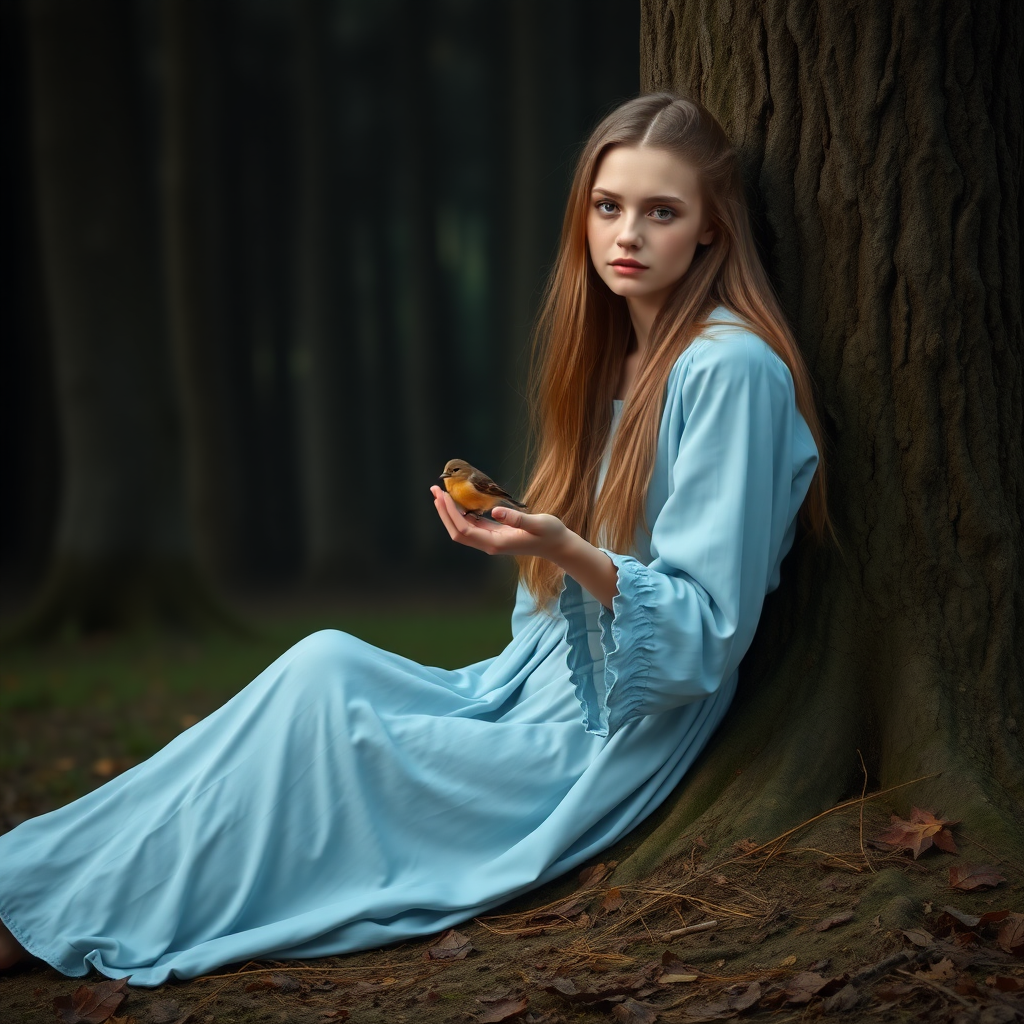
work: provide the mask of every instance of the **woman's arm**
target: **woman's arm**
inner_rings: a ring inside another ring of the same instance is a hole
[[[491,554],[532,555],[543,557],[553,562],[606,607],[611,608],[613,598],[618,594],[616,566],[606,554],[566,527],[557,517],[547,514],[530,514],[502,507],[493,509],[494,522],[461,513],[448,493],[436,485],[431,488],[437,513],[454,541]]]

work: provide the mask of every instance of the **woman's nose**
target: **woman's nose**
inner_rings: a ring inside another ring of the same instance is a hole
[[[619,232],[616,238],[616,244],[622,247],[633,249],[638,248],[642,243],[642,238],[637,228],[637,224],[633,218],[624,218],[621,224]]]

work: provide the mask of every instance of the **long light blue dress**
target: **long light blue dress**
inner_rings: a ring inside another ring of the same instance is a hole
[[[632,554],[609,553],[618,568],[618,593],[609,612],[568,578],[556,606],[535,612],[526,593],[518,592],[511,643],[494,658],[456,671],[425,667],[334,630],[315,633],[288,650],[236,696],[143,763],[69,805],[24,823],[0,838],[0,917],[25,948],[67,975],[82,976],[91,968],[143,987],[196,976],[236,960],[316,957],[381,945],[453,926],[578,865],[616,841],[658,806],[678,784],[725,714],[735,689],[737,667],[752,638],[766,592],[774,589],[818,457],[809,430],[796,409],[791,374],[765,343],[720,309],[712,325],[679,358],[669,378],[647,508],[651,534],[641,531]]]

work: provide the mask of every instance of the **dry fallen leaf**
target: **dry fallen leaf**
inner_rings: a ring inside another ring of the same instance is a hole
[[[938,818],[932,812],[913,807],[909,822],[892,814],[890,828],[873,839],[872,843],[879,843],[898,849],[911,850],[915,860],[933,844],[946,852],[957,853],[952,834],[947,827],[959,822]]]
[[[917,946],[926,947],[934,943],[934,936],[924,929],[916,928],[903,931],[903,935],[912,943]]]
[[[488,1000],[478,999],[478,1001],[486,1005],[486,1010],[476,1018],[478,1024],[495,1024],[521,1016],[528,1009],[529,1001],[527,997],[517,997],[511,996],[496,1000]]]
[[[127,996],[127,977],[100,983],[92,986],[82,985],[71,995],[56,997],[53,1001],[53,1010],[64,1024],[101,1024],[109,1019]]]
[[[460,960],[466,958],[473,947],[468,937],[454,929],[449,929],[441,937],[437,944],[429,948],[424,955],[424,959],[439,960]]]
[[[623,899],[620,887],[614,887],[608,890],[599,909],[606,914],[614,912],[620,909],[623,903]]]
[[[986,978],[986,984],[1000,991],[1009,992],[1019,992],[1024,991],[1024,979],[1007,976],[990,976]]]
[[[658,1016],[657,1012],[651,1005],[628,998],[622,1003],[613,1007],[611,1016],[620,1024],[654,1024]]]
[[[582,914],[589,899],[581,899],[571,898],[551,907],[540,909],[530,917],[531,921],[567,921]]]
[[[850,921],[854,918],[854,914],[851,910],[847,912],[841,913],[819,921],[814,927],[815,931],[823,932],[839,925],[844,924]]]
[[[746,1011],[760,1000],[762,993],[760,982],[754,981],[740,991],[736,992],[731,996],[729,1001],[732,1008],[738,1012]]]
[[[965,864],[952,866],[949,871],[949,885],[953,888],[965,891],[973,891],[978,889],[995,887],[1007,880],[997,872],[995,868],[989,865],[977,865]]]
[[[1005,951],[1015,956],[1024,956],[1024,914],[1016,913],[1009,913],[998,933],[997,940],[1000,947]]]
[[[828,980],[815,972],[801,972],[788,981],[783,990],[786,996],[786,1001],[791,1004],[798,1005],[806,1004],[828,984]]]
[[[933,980],[940,981],[951,979],[957,975],[957,969],[951,959],[945,957],[937,963],[929,965],[926,971],[919,972]]]
[[[580,887],[586,888],[595,886],[612,872],[617,865],[617,861],[609,861],[607,864],[601,863],[588,867],[581,871],[578,879]]]
[[[797,961],[797,957],[794,955],[790,955],[785,958],[779,962],[779,967],[787,967],[795,965]]]

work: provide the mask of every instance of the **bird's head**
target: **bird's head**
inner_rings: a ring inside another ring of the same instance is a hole
[[[472,471],[472,466],[464,460],[458,459],[454,459],[447,462],[442,473],[440,474],[440,478],[444,480],[453,479],[466,479]]]

